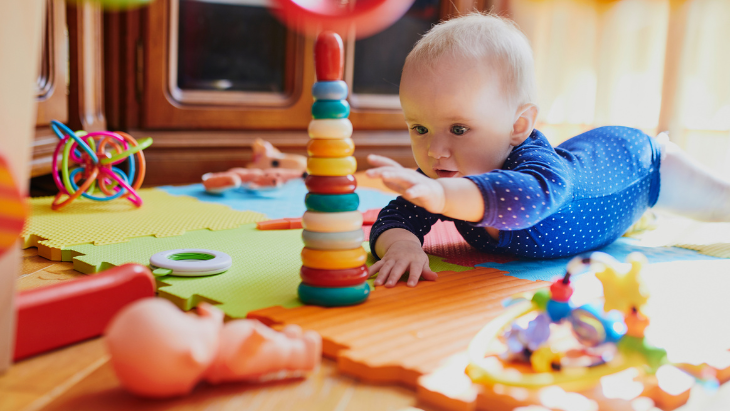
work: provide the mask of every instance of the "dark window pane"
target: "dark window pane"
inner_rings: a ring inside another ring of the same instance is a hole
[[[363,94],[390,94],[397,95],[402,68],[407,55],[420,37],[439,21],[439,0],[417,0],[404,16],[393,25],[382,32],[370,37],[355,42],[355,64],[353,76],[353,92]]]
[[[182,89],[207,90],[223,90],[277,92],[284,92],[286,29],[268,11],[265,7],[184,0],[180,0],[178,59],[178,87]]]

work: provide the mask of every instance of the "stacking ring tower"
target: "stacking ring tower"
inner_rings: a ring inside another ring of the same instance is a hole
[[[365,263],[367,254],[363,247],[362,214],[358,211],[359,197],[355,192],[356,181],[353,175],[357,165],[353,156],[352,125],[349,119],[350,108],[346,99],[348,94],[347,84],[342,80],[344,57],[342,40],[338,34],[325,31],[318,36],[315,45],[315,65],[317,80],[313,87],[312,118],[308,130],[311,139],[307,146],[308,154],[306,185],[309,192],[305,198],[306,211],[302,218],[304,248],[302,252],[301,283],[298,290],[300,300],[306,304],[326,306],[340,306],[357,304],[366,301],[370,292],[370,286],[366,283],[368,272]]]

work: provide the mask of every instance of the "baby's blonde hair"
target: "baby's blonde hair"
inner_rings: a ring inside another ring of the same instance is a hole
[[[503,89],[512,103],[519,105],[536,102],[536,85],[533,54],[528,40],[513,21],[490,13],[473,12],[463,16],[442,22],[436,25],[418,41],[405,60],[404,71],[408,67],[429,67],[442,57],[464,57],[476,60],[488,59],[501,73],[501,80],[504,81]]]

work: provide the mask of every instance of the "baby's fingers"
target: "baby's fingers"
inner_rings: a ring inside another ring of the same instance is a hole
[[[425,280],[434,281],[438,278],[438,274],[434,272],[430,269],[429,263],[427,260],[422,269],[421,275]]]
[[[377,271],[379,271],[378,275],[374,282],[374,285],[377,286],[383,285],[388,278],[391,270],[395,262],[391,260],[382,260],[377,263],[383,263],[378,267]],[[375,273],[375,270],[371,271]]]
[[[368,268],[368,277],[371,277],[379,271],[382,266],[383,266],[384,262],[383,260],[379,260],[373,264],[369,267]]]
[[[422,272],[423,266],[417,262],[411,262],[409,270],[409,277],[407,283],[408,287],[415,287],[418,282]]]
[[[393,267],[389,274],[389,278],[385,284],[386,287],[392,287],[396,285],[398,281],[408,268],[410,262],[401,260],[396,263]]]
[[[393,167],[403,167],[397,162],[387,157],[373,154],[369,154],[367,158],[369,164],[378,167],[388,166]]]

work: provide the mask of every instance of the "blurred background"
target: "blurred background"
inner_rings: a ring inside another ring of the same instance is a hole
[[[266,0],[155,0],[147,7],[124,11],[103,11],[93,3],[66,4],[63,0],[46,0],[42,55],[36,90],[37,114],[31,173],[40,186],[50,169],[52,151],[58,141],[47,126],[52,118],[67,122],[75,129],[128,131],[136,137],[153,136],[155,144],[144,152],[148,160],[147,186],[198,182],[204,172],[224,170],[250,162],[250,145],[257,136],[268,140],[283,151],[305,154],[314,78],[312,41],[283,26],[271,14]],[[388,29],[371,37],[356,40],[354,33],[342,33],[346,48],[345,81],[349,82],[356,153],[361,169],[366,167],[364,158],[369,152],[390,156],[407,166],[415,166],[397,95],[403,60],[417,39],[436,22],[472,10],[490,10],[514,19],[529,38],[535,54],[540,112],[538,127],[556,144],[585,130],[606,124],[637,127],[652,135],[662,131],[707,166],[730,177],[730,0],[416,0],[409,12]]]

